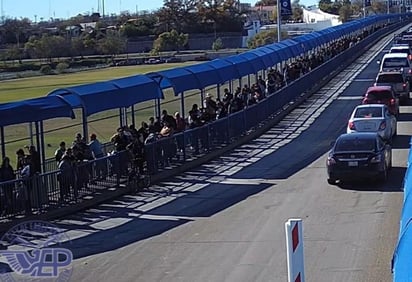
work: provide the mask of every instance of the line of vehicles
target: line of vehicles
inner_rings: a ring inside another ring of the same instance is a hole
[[[326,161],[327,172],[328,176],[327,181],[332,185],[352,180],[367,179],[381,183],[387,181],[388,173],[392,167],[392,140],[397,134],[397,120],[399,113],[399,105],[406,105],[409,101],[412,88],[412,28],[403,33],[395,35],[393,45],[390,50],[378,63],[380,67],[373,86],[368,87],[360,105],[356,106],[351,115],[347,125],[346,133],[339,136],[333,144]]]

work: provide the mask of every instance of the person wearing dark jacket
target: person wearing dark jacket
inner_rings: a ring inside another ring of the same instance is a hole
[[[13,194],[14,183],[3,183],[1,186],[4,197],[5,198],[0,198],[0,203],[1,213],[2,215],[7,214],[12,212]],[[10,159],[7,157],[5,157],[0,167],[0,182],[4,182],[8,181],[13,180],[16,178],[13,167],[10,164]]]

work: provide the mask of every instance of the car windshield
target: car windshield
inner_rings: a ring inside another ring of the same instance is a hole
[[[354,115],[355,118],[370,118],[374,117],[379,118],[383,117],[382,112],[382,108],[378,107],[368,107],[366,108],[357,108]]]
[[[391,48],[390,53],[404,53],[409,54],[409,49],[407,48],[398,48],[394,49],[392,49]]]
[[[403,83],[403,76],[400,74],[383,74],[378,76],[377,81],[379,83]]]
[[[374,151],[375,149],[375,139],[369,138],[358,138],[354,137],[356,138],[343,138],[339,140],[338,141],[335,148],[335,151],[343,152],[350,151]]]
[[[368,100],[369,99],[377,100],[386,99],[391,99],[392,97],[391,92],[389,91],[371,91],[367,93]]]
[[[383,63],[383,68],[398,67],[409,67],[408,62],[406,58],[386,58]]]

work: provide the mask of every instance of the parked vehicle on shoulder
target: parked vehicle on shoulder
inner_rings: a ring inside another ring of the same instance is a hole
[[[397,121],[395,116],[390,113],[386,105],[380,104],[369,104],[365,105],[360,105],[355,108],[352,113],[348,122],[347,129],[347,133],[366,132],[375,132],[379,134],[383,139],[387,141],[391,141],[393,137],[397,135]]]
[[[385,71],[378,73],[374,86],[391,86],[394,92],[395,92],[395,96],[399,99],[401,103],[405,103],[409,100],[410,96],[410,90],[411,86],[409,81],[406,76],[402,71]]]
[[[390,144],[384,141],[379,134],[370,132],[356,132],[358,133],[344,134],[338,137],[328,155],[326,162],[328,176],[327,180],[329,184],[335,184],[339,181],[340,183],[352,180],[369,179],[374,181],[385,182],[388,176],[388,173],[392,166],[392,148]]]
[[[399,114],[399,98],[396,97],[396,95],[391,86],[372,86],[368,88],[366,93],[362,101],[362,104],[383,104],[387,106],[389,110],[393,115],[398,116]]]

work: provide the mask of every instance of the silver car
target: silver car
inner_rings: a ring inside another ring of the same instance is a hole
[[[353,111],[347,125],[347,133],[362,132],[377,132],[383,139],[387,141],[391,141],[393,137],[397,135],[397,121],[395,116],[389,112],[388,107],[382,104],[368,104],[357,106]]]

